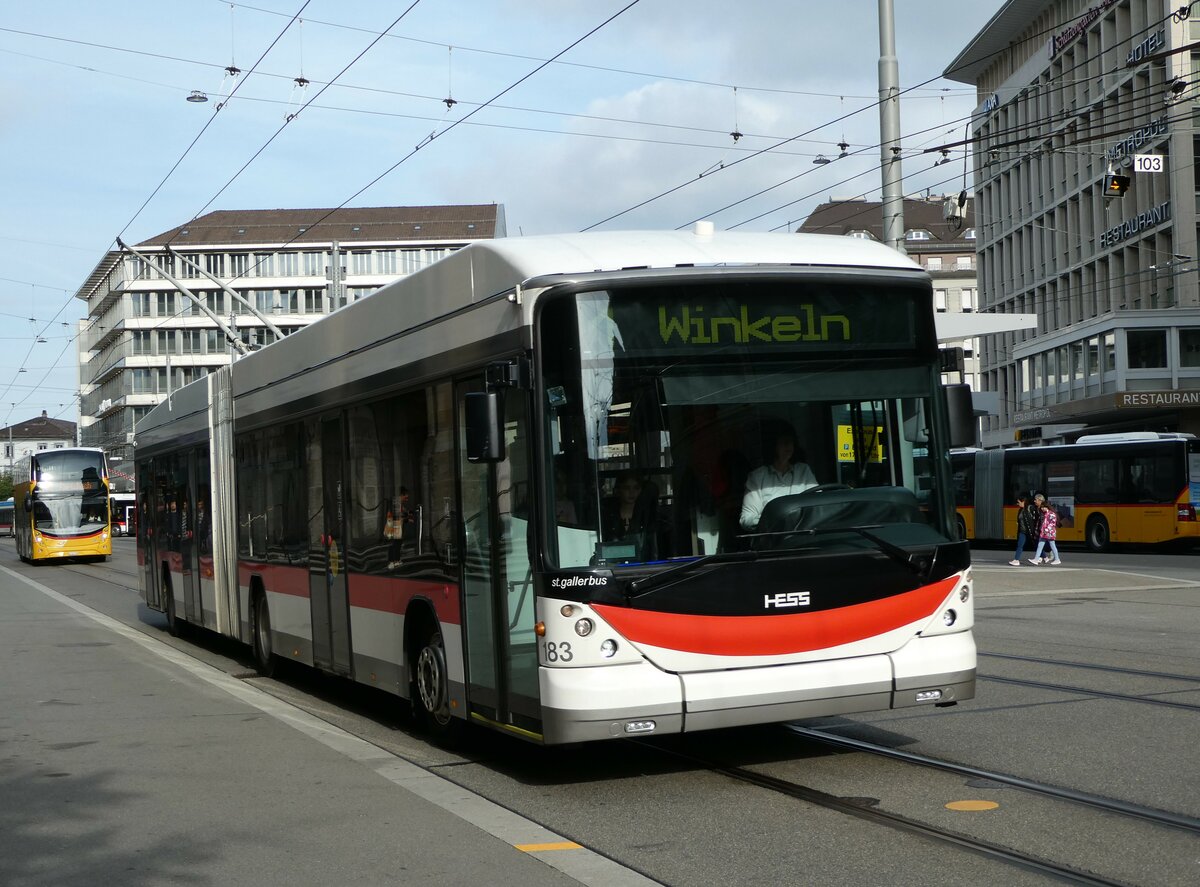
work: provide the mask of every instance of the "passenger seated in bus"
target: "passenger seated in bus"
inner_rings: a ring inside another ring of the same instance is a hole
[[[602,529],[604,543],[624,542],[636,545],[639,557],[651,557],[656,546],[655,510],[657,491],[653,484],[645,483],[635,471],[625,470],[616,475],[615,495],[605,500],[602,505]]]
[[[764,455],[764,464],[750,472],[746,482],[740,518],[742,529],[753,530],[757,527],[764,508],[768,502],[780,496],[799,493],[818,485],[817,479],[805,461],[803,451],[797,448],[795,433],[789,426],[783,425],[765,439],[770,443]]]
[[[81,483],[83,493],[80,519],[82,524],[101,523],[105,522],[105,504],[103,500],[99,475],[95,468],[89,467],[82,472]]]

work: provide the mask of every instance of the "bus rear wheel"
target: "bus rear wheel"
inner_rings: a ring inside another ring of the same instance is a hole
[[[165,601],[165,605],[164,609],[167,625],[167,631],[173,637],[178,637],[180,634],[180,624],[177,617],[175,601],[172,587],[168,573],[164,570],[162,590]]]
[[[274,673],[276,665],[272,644],[270,616],[265,593],[260,590],[253,598],[252,625],[252,643],[256,669],[263,677],[271,677]]]
[[[1089,549],[1095,552],[1102,552],[1110,548],[1111,540],[1109,527],[1105,518],[1101,516],[1092,516],[1086,526],[1086,539]]]

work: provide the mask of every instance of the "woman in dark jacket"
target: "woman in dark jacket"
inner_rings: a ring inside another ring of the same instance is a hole
[[[1018,509],[1017,514],[1017,537],[1015,554],[1009,564],[1013,566],[1020,566],[1023,552],[1027,541],[1031,542],[1038,537],[1038,528],[1040,516],[1036,506],[1032,504],[1026,494],[1019,493],[1016,500]]]

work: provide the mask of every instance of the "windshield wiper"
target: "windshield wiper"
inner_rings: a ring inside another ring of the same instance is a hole
[[[763,533],[747,534],[737,537],[741,539],[766,538],[786,536],[814,536],[848,532],[856,533],[874,544],[881,553],[902,564],[924,578],[931,574],[933,567],[936,562],[938,549],[936,546],[931,556],[918,555],[869,531],[881,528],[881,524],[870,525],[821,528],[811,528]]]
[[[854,532],[875,544],[880,551],[892,559],[904,565],[923,578],[927,578],[930,574],[936,561],[938,548],[935,546],[933,554],[929,556],[918,555],[879,536],[869,531],[883,526],[877,524],[815,531],[819,532],[836,532],[844,530]]]
[[[675,578],[707,564],[718,563],[736,563],[756,560],[763,553],[756,551],[717,553],[703,556],[655,574],[630,582],[625,596],[629,599],[641,596]]]

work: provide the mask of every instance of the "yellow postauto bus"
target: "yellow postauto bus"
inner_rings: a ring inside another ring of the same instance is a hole
[[[108,474],[103,450],[91,448],[69,448],[37,452],[30,457],[29,473],[14,488],[14,523],[18,555],[25,561],[34,562],[68,558],[106,559],[111,553],[111,533]]]
[[[1113,544],[1200,543],[1200,523],[1197,519],[1197,506],[1200,502],[1200,440],[1187,433],[1130,432],[1132,433],[1083,435],[1075,444],[994,450],[952,451],[958,529],[961,537],[976,540],[1014,540],[1016,536],[1016,494],[1042,492],[1059,515],[1058,542],[1082,542],[1095,551],[1103,551]]]

